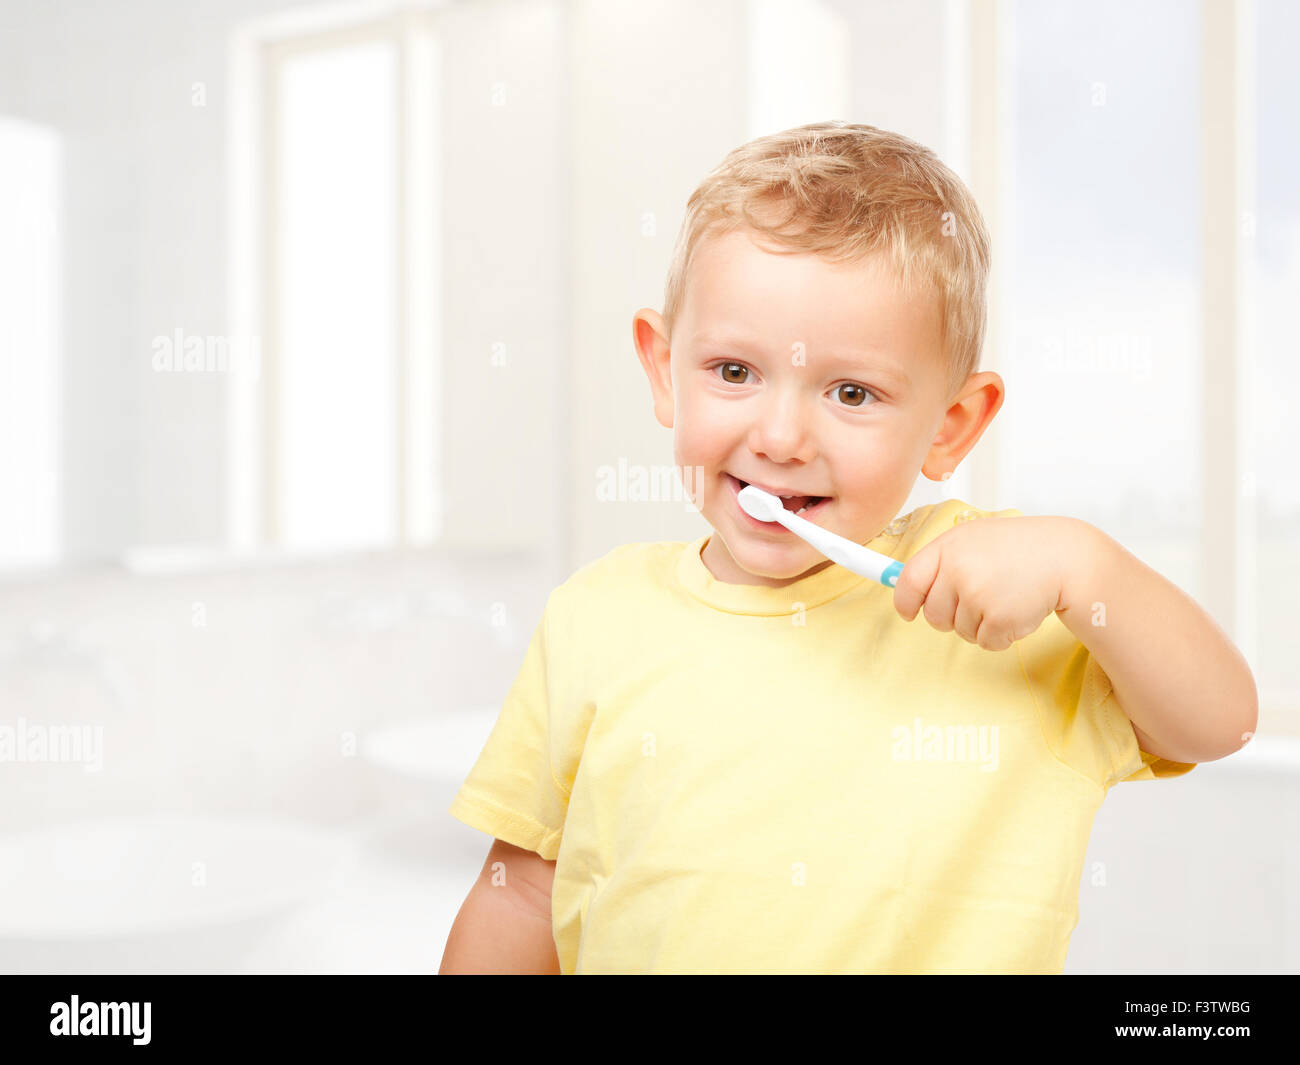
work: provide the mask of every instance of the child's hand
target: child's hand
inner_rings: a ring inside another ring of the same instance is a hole
[[[987,650],[1005,650],[1015,641],[1033,633],[1049,613],[1068,608],[1067,578],[1089,564],[1089,545],[1082,533],[1087,524],[1071,517],[1025,517],[975,518],[941,534],[906,562],[894,588],[894,607],[910,622],[921,608],[926,621],[939,631],[951,631]]]

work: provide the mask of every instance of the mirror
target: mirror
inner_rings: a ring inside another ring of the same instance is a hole
[[[564,305],[564,277],[523,286],[539,261],[564,262],[562,231],[548,223],[562,194],[563,140],[558,127],[563,81],[550,50],[520,47],[508,57],[512,80],[529,83],[530,99],[493,80],[477,45],[495,33],[485,13],[439,7],[343,8],[269,1],[227,4],[200,17],[168,0],[141,0],[126,7],[26,5],[21,24],[0,37],[0,380],[0,572],[108,562],[144,568],[244,555],[314,554],[416,547],[531,551],[551,544],[555,487],[548,467],[530,473],[525,493],[498,492],[556,432],[553,395],[559,341],[535,328]],[[519,159],[541,180],[520,183]]]

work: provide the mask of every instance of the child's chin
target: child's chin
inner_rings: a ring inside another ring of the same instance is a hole
[[[796,543],[787,545],[774,545],[766,547],[755,547],[747,545],[738,551],[732,551],[732,558],[739,567],[751,576],[771,580],[790,580],[801,576],[827,560],[802,541],[796,539]]]

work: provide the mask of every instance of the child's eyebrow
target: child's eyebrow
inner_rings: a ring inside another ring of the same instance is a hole
[[[819,362],[828,362],[831,366],[843,368],[847,372],[856,372],[865,375],[878,375],[901,387],[909,387],[911,383],[905,371],[878,357],[874,359],[866,352],[823,350],[818,351]],[[692,338],[692,344],[700,348],[739,349],[762,352],[763,348],[757,340],[738,334],[719,334],[699,333]]]
[[[896,385],[904,388],[910,386],[911,382],[906,372],[890,363],[872,359],[868,356],[851,353],[824,352],[824,358],[833,366],[843,367],[847,371],[857,372],[865,376],[879,375],[884,377]]]

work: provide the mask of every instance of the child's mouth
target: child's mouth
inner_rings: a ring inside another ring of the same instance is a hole
[[[789,498],[782,498],[782,503],[786,510],[799,516],[810,519],[821,511],[835,497],[809,496],[793,496]],[[771,529],[785,529],[779,522],[763,522],[754,518],[742,509],[737,501],[736,506],[744,518],[756,526]],[[724,474],[733,496],[737,496],[741,489],[750,483],[739,479],[725,472]],[[756,487],[763,488],[762,484]]]

